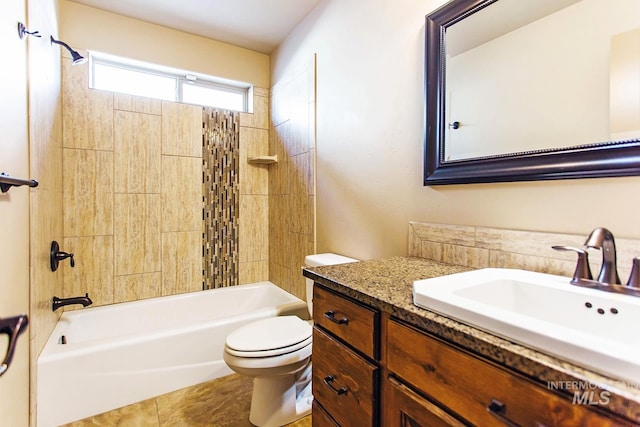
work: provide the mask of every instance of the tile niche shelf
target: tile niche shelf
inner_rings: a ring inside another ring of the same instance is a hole
[[[246,161],[250,164],[272,164],[277,163],[278,159],[277,160],[277,155],[274,155],[270,156],[249,156]]]

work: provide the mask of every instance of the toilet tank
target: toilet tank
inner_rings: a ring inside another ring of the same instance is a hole
[[[308,255],[305,259],[305,267],[313,267],[357,262],[358,260],[341,255],[332,253],[321,253],[323,254]],[[306,297],[310,315],[313,315],[312,305],[313,285],[314,281],[306,277]]]

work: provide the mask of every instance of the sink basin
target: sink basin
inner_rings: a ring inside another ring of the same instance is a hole
[[[521,270],[489,268],[434,278],[415,281],[413,287],[413,299],[416,306],[431,310],[512,341],[584,366],[600,373],[640,385],[640,338],[637,333],[640,322],[640,298],[570,285],[570,277],[558,276]]]

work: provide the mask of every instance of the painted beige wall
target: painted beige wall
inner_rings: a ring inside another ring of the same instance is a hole
[[[359,0],[326,0],[287,39],[271,56],[272,81],[277,81],[288,73],[291,66],[312,53],[317,53],[317,250],[337,252],[363,259],[407,253],[407,224],[412,221],[569,233],[585,235],[597,226],[607,226],[619,237],[639,238],[638,214],[640,203],[636,196],[640,183],[639,177],[540,182],[462,185],[423,187],[423,98],[424,16],[445,2],[441,0],[405,0],[398,2]]]
[[[26,22],[26,2],[22,0],[3,3],[0,7],[0,39],[6,60],[2,70],[0,82],[0,131],[2,135],[0,139],[0,171],[15,177],[24,179],[29,178],[27,109],[28,105],[27,86],[27,48],[24,40],[20,40],[17,35],[16,26],[18,21]],[[29,201],[30,188],[26,187],[14,187],[6,193],[0,193],[0,243],[0,317],[11,317],[22,314],[29,314]],[[0,421],[1,425],[24,426],[28,424],[29,410],[29,329],[20,336],[13,359],[8,371],[0,378]],[[3,333],[0,337],[0,362],[4,360],[8,343],[7,335]]]
[[[84,49],[97,51],[139,60],[252,84],[261,87],[269,87],[269,56],[258,52],[137,20],[68,1],[61,0],[60,38],[76,49]]]

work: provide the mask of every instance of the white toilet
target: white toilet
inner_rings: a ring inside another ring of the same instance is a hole
[[[295,316],[279,316],[254,321],[239,328],[227,336],[223,358],[227,365],[234,371],[254,378],[253,390],[249,420],[253,424],[260,427],[282,426],[310,414],[312,401],[311,382],[312,324]],[[327,253],[307,256],[304,264],[309,267],[357,262],[357,260],[336,254]],[[313,281],[306,278],[306,294],[310,314],[312,314]]]

